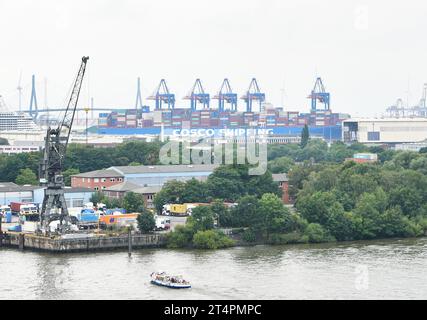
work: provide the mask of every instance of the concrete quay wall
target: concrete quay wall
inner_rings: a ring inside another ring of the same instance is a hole
[[[31,234],[17,233],[6,233],[8,234],[3,234],[2,245],[6,247],[15,247],[22,250],[27,249],[51,252],[65,252],[92,251],[123,249],[127,249],[129,246],[129,239],[128,235],[116,236],[97,236],[81,238],[70,239],[52,238],[39,236]],[[132,248],[153,247],[160,247],[164,245],[165,241],[164,234],[150,234],[146,235],[134,234],[131,237]]]

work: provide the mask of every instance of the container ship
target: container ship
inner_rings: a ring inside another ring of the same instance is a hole
[[[342,122],[350,116],[346,114],[333,113],[329,110],[321,111],[313,111],[309,113],[300,113],[296,111],[285,111],[281,108],[269,108],[262,112],[249,112],[206,110],[195,110],[180,108],[169,110],[155,110],[151,112],[146,108],[142,110],[117,110],[110,113],[103,113],[99,115],[98,125],[91,131],[95,133],[105,135],[158,135],[162,133],[166,135],[182,134],[193,129],[200,132],[211,130],[215,132],[221,129],[268,129],[270,134],[274,136],[299,136],[304,126],[308,125],[311,135],[321,137],[327,140],[341,140],[342,134]]]
[[[341,140],[342,134],[342,122],[350,116],[346,114],[333,113],[330,108],[330,94],[325,90],[321,78],[317,78],[313,89],[308,97],[311,101],[311,111],[307,113],[300,113],[296,111],[287,111],[282,108],[277,108],[266,102],[265,95],[260,89],[255,78],[253,78],[248,89],[241,98],[246,103],[245,111],[238,111],[237,105],[238,97],[232,90],[228,79],[224,79],[219,92],[212,98],[218,101],[218,105],[215,109],[210,106],[210,95],[204,91],[201,82],[198,78],[190,91],[183,99],[190,100],[190,108],[175,108],[175,95],[169,91],[164,79],[162,79],[158,87],[148,99],[155,101],[155,108],[152,112],[148,106],[142,106],[127,110],[117,110],[110,113],[103,113],[99,115],[98,125],[92,132],[105,135],[178,135],[190,132],[208,132],[212,135],[220,131],[236,129],[236,132],[245,132],[249,129],[262,130],[268,130],[268,135],[274,137],[294,137],[299,136],[304,126],[308,125],[311,135],[321,137],[328,141]],[[140,90],[137,95],[140,99]]]

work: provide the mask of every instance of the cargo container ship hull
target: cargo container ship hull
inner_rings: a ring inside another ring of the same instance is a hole
[[[239,136],[250,135],[254,133],[271,136],[300,136],[304,126],[293,126],[291,127],[268,127],[250,128],[246,127],[232,128],[194,128],[190,129],[172,128],[164,128],[163,133],[164,136],[189,136],[210,137]],[[103,127],[95,127],[91,132],[101,135],[117,135],[122,136],[149,135],[160,136],[162,133],[162,129],[159,127],[145,128],[125,128]],[[341,140],[342,134],[342,125],[335,125],[333,126],[309,126],[310,135],[316,137],[322,137],[326,140]]]

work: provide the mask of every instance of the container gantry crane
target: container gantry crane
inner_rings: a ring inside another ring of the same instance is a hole
[[[170,93],[169,89],[164,79],[161,79],[160,83],[152,95],[147,98],[149,100],[155,100],[155,110],[162,109],[163,103],[167,104],[167,108],[170,109],[174,109],[175,107],[175,94]]]
[[[226,103],[230,105],[230,110],[233,111],[237,111],[237,94],[232,91],[231,87],[227,78],[226,77],[223,82],[221,87],[217,95],[212,98],[214,99],[218,99],[218,110],[221,112],[225,110],[225,105]]]
[[[248,112],[252,112],[253,106],[253,101],[258,101],[259,105],[259,111],[263,110],[262,109],[262,104],[265,100],[265,93],[261,93],[261,92],[256,79],[254,78],[253,78],[247,91],[244,96],[240,97],[245,101],[246,105],[246,111]]]
[[[326,91],[321,78],[319,76],[316,80],[314,87],[311,93],[308,97],[311,101],[311,111],[325,111],[330,110],[330,93],[326,92]],[[320,104],[320,107],[318,107],[318,104]]]
[[[427,83],[425,83],[423,87],[422,94],[421,98],[417,107],[416,108],[416,113],[418,117],[427,117],[427,107],[426,103],[427,97]]]
[[[182,99],[190,100],[191,102],[190,106],[193,111],[197,110],[197,105],[198,103],[202,104],[204,110],[205,109],[209,109],[210,99],[210,95],[204,91],[203,87],[201,83],[200,79],[196,79],[195,83],[189,93]]]
[[[40,216],[41,218],[41,228],[45,233],[49,233],[49,225],[51,221],[59,219],[58,232],[63,233],[68,230],[70,220],[64,194],[64,179],[62,173],[69,139],[79,97],[84,75],[89,57],[82,57],[81,64],[73,86],[72,92],[67,105],[63,119],[56,128],[48,127],[45,139],[45,144],[44,153],[39,168],[40,185],[45,187],[45,192]]]

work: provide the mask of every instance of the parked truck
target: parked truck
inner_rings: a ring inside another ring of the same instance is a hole
[[[18,215],[25,215],[38,214],[38,209],[36,205],[32,203],[15,202],[11,202],[10,205],[11,210],[13,214]]]
[[[79,229],[91,229],[96,228],[98,227],[99,215],[94,209],[84,208],[86,209],[82,209],[76,216],[77,220],[77,225]]]
[[[123,214],[116,212],[113,214],[100,216],[99,221],[101,227],[114,226],[127,226],[131,225],[135,226],[137,224],[137,220],[138,214],[136,213],[127,214]]]
[[[155,216],[155,230],[158,231],[164,231],[169,230],[171,226],[171,222],[169,218],[159,216]]]
[[[162,215],[181,216],[188,216],[192,214],[192,210],[197,207],[200,206],[208,206],[211,204],[207,203],[186,203],[182,204],[168,204],[164,205],[162,211]]]

